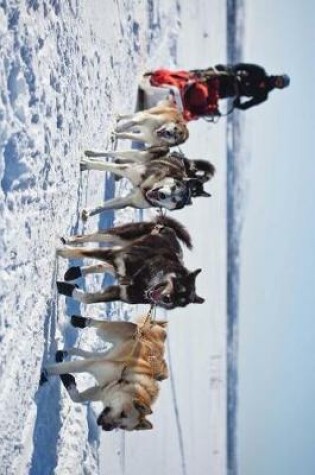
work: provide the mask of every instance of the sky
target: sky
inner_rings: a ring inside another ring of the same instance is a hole
[[[247,145],[251,158],[248,173],[248,187],[245,216],[241,245],[240,336],[239,347],[239,423],[238,430],[239,452],[239,474],[244,475],[310,475],[315,473],[314,433],[315,429],[315,412],[313,407],[315,396],[315,361],[314,354],[315,322],[314,316],[315,292],[314,276],[315,260],[314,184],[315,180],[315,115],[314,102],[315,66],[313,49],[315,44],[315,3],[309,0],[287,0],[263,1],[246,0],[245,61],[260,64],[271,74],[287,72],[291,78],[291,86],[283,91],[273,91],[268,102],[246,112]]]

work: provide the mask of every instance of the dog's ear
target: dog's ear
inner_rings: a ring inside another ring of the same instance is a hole
[[[162,327],[163,328],[167,328],[168,324],[168,321],[156,321],[155,324]]]
[[[149,421],[144,418],[139,423],[135,428],[135,430],[152,430],[153,428],[153,424]]]
[[[205,298],[204,300],[203,298],[198,296],[199,295],[195,295],[195,297],[193,301],[193,303],[201,304],[205,302]]]
[[[137,410],[143,415],[148,415],[152,414],[152,411],[150,407],[146,404],[138,400],[134,400],[133,404],[136,409]]]
[[[189,273],[190,277],[196,278],[198,274],[203,270],[199,268],[199,269],[196,270],[192,272]]]
[[[202,190],[202,193],[198,196],[205,197],[211,197],[212,195],[204,190]]]

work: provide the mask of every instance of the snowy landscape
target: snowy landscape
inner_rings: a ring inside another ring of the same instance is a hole
[[[226,120],[214,125],[201,121],[189,124],[190,139],[182,148],[188,157],[211,159],[218,172],[208,188],[213,198],[199,198],[190,209],[177,212],[175,217],[188,227],[193,237],[194,251],[185,253],[185,263],[189,269],[204,268],[197,282],[198,293],[206,299],[206,304],[169,312],[168,360],[171,378],[161,384],[161,393],[152,418],[155,430],[142,433],[102,433],[96,423],[99,404],[73,404],[57,377],[39,387],[42,366],[54,360],[56,349],[75,345],[85,349],[100,349],[100,343],[93,330],[78,331],[70,326],[68,317],[75,313],[102,319],[131,320],[148,310],[120,303],[79,306],[58,295],[55,282],[62,278],[69,263],[55,256],[61,236],[93,231],[98,228],[141,219],[143,214],[129,209],[92,218],[84,225],[80,216],[82,209],[100,204],[107,197],[126,193],[130,185],[124,180],[117,182],[99,172],[80,172],[79,161],[86,148],[109,149],[112,145],[110,136],[117,114],[135,111],[139,81],[145,71],[164,66],[183,68],[203,67],[226,61],[226,4],[220,1],[156,0],[0,0],[0,230],[1,263],[0,268],[0,347],[1,385],[0,472],[8,475],[85,474],[132,475],[137,473],[189,475],[204,474],[225,475],[227,466],[226,373],[227,301]],[[97,290],[102,284],[102,277],[96,276],[88,280],[89,288]],[[88,386],[89,377],[79,376],[79,387]],[[158,309],[157,318],[165,318],[165,313]],[[144,215],[151,218],[156,213],[150,210]],[[131,144],[122,143],[118,146],[126,148]]]

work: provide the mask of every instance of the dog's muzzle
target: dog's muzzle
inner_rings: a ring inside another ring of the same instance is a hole
[[[101,425],[102,429],[102,430],[107,431],[111,431],[115,429],[116,428],[115,426],[110,424],[105,423],[103,424],[98,424]]]
[[[163,192],[158,189],[154,189],[147,192],[147,197],[151,200],[160,201],[158,200],[163,200],[167,199],[167,197],[166,193]]]
[[[174,139],[176,138],[174,132],[163,127],[158,130],[157,131],[157,136],[161,138],[163,138],[167,140]]]

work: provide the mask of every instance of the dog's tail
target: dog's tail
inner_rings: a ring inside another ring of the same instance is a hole
[[[209,178],[214,176],[216,172],[216,169],[214,165],[210,162],[206,160],[198,159],[194,159],[196,160],[192,160],[192,161],[197,169],[197,170],[202,171],[206,174],[209,175]]]
[[[156,223],[163,226],[168,227],[174,230],[176,235],[178,239],[184,243],[187,247],[187,248],[191,250],[193,246],[192,247],[192,242],[191,237],[187,229],[178,221],[173,218],[161,215],[156,218]]]

